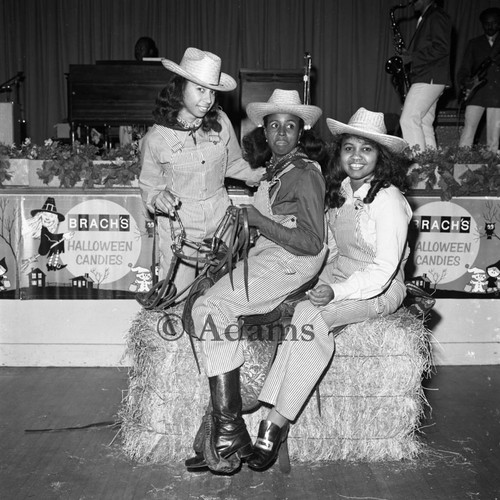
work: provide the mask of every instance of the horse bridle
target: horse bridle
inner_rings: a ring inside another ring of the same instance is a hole
[[[153,266],[156,266],[155,252],[158,217],[168,216],[172,241],[171,247],[173,255],[168,271],[164,279],[156,282],[149,291],[137,293],[135,297],[144,309],[163,313],[157,324],[158,335],[167,340],[171,340],[174,328],[178,317],[168,311],[188,289],[189,291],[185,303],[182,318],[182,327],[189,335],[194,352],[193,338],[195,334],[191,316],[191,309],[196,299],[225,274],[229,273],[230,284],[234,289],[233,270],[238,260],[243,260],[245,293],[248,301],[248,250],[253,242],[248,221],[247,209],[231,205],[227,209],[212,238],[198,242],[188,239],[178,211],[174,210],[171,216],[159,213],[154,216]],[[174,281],[178,266],[180,262],[189,262],[195,264],[200,270],[194,280],[181,291],[177,291]],[[186,254],[186,247],[196,250],[194,255]],[[179,229],[175,231],[174,220],[177,221]],[[227,243],[223,239],[228,232]]]

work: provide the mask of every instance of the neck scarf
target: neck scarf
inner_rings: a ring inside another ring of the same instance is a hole
[[[198,129],[201,125],[202,123],[202,119],[200,118],[195,119],[192,123],[188,123],[188,122],[179,117],[177,117],[177,121],[180,126],[185,130],[189,130],[190,131]]]
[[[171,127],[177,130],[190,132],[188,133],[192,137],[196,146],[196,139],[195,132],[201,127],[202,123],[202,119],[200,118],[195,119],[191,124],[181,118],[177,116],[177,126]]]
[[[298,148],[300,147],[295,147],[294,149],[282,157],[280,157],[277,161],[273,158],[266,163],[266,174],[264,178],[266,180],[271,181],[290,163],[297,158],[307,158],[307,155]]]

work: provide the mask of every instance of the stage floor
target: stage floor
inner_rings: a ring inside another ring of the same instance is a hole
[[[116,422],[123,391],[127,389],[127,370],[114,368],[0,368],[0,498],[8,500],[34,499],[95,500],[194,499],[206,500],[273,499],[307,500],[311,499],[442,500],[491,500],[500,498],[500,365],[480,366],[441,366],[425,385],[432,410],[423,424],[422,437],[426,445],[425,452],[419,459],[410,462],[293,464],[290,475],[281,474],[277,465],[262,474],[245,467],[235,476],[219,476],[208,473],[187,473],[182,463],[159,465],[133,463],[122,454],[117,426],[103,425],[86,429],[54,432],[24,432],[28,430],[83,426],[94,423]]]

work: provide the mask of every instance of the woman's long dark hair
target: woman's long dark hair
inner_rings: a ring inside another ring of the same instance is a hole
[[[264,132],[264,128],[267,123],[267,116],[264,119],[264,127],[259,127],[254,129],[243,137],[242,144],[243,156],[253,169],[264,166],[272,158],[272,152],[267,142]],[[304,129],[304,123],[301,118],[299,122],[302,133],[298,146],[310,159],[317,162],[321,167],[323,171],[328,164],[328,149],[325,142],[320,137],[315,130],[311,129],[307,130]]]
[[[340,154],[342,145],[345,139],[352,137],[361,139],[377,149],[379,153],[377,162],[372,179],[370,183],[370,188],[363,202],[367,204],[371,203],[380,190],[392,185],[404,192],[408,186],[407,172],[412,162],[410,158],[403,153],[398,154],[390,152],[386,147],[370,139],[352,134],[340,134],[335,136],[329,146],[330,152],[330,158],[328,166],[324,173],[326,181],[326,192],[325,203],[328,208],[333,208],[342,206],[345,201],[345,197],[341,193],[341,183],[347,176],[340,163]]]
[[[174,75],[163,89],[159,93],[156,99],[156,105],[153,111],[153,116],[156,124],[171,127],[178,125],[177,118],[180,111],[184,107],[183,97],[185,88],[188,80],[178,75]],[[213,105],[209,112],[203,117],[201,127],[203,131],[207,132],[213,130],[216,132],[220,132],[222,128],[218,118],[218,111],[219,107],[217,103],[217,94]]]

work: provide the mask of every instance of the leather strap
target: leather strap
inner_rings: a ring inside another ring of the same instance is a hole
[[[250,231],[248,219],[248,213],[246,208],[243,208],[241,212],[242,218],[242,235],[241,239],[243,243],[242,254],[243,263],[244,269],[244,280],[246,296],[248,302],[249,300],[248,278],[249,274],[248,263],[248,254],[250,243]]]
[[[231,284],[233,287],[233,270],[239,257],[243,258],[244,272],[244,283],[247,300],[249,300],[248,281],[248,252],[250,245],[250,230],[248,220],[248,214],[246,209],[229,206],[209,245],[205,242],[201,243],[194,243],[187,240],[182,222],[177,212],[173,213],[180,226],[180,236],[175,237],[172,219],[170,221],[173,245],[172,244],[173,256],[166,278],[154,284],[147,293],[136,293],[136,300],[146,309],[164,313],[164,319],[169,315],[168,310],[185,291],[190,289],[184,305],[182,317],[183,328],[188,334],[198,370],[201,374],[200,366],[193,340],[196,335],[192,318],[192,308],[196,299],[215,283],[220,277],[229,272]],[[191,260],[203,266],[198,275],[185,289],[178,292],[175,286],[174,281],[178,265],[181,260]],[[183,245],[194,246],[202,256],[192,257],[183,254],[182,249]],[[156,248],[157,214],[155,214],[154,224],[153,255],[153,269],[156,265]],[[226,249],[223,240],[223,236],[228,228],[230,228],[229,244]],[[160,337],[164,338],[159,330]]]

